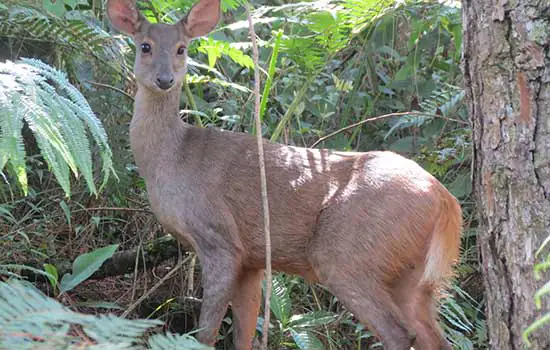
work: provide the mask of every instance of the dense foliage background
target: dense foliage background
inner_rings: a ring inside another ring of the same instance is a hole
[[[0,63],[0,233],[0,275],[28,277],[41,290],[61,303],[76,311],[95,314],[109,312],[134,318],[154,318],[163,321],[165,330],[184,333],[194,330],[200,305],[200,268],[191,254],[175,246],[149,212],[143,181],[137,174],[128,144],[128,129],[135,87],[132,75],[134,42],[112,30],[104,15],[103,0],[0,1],[0,56],[5,63]],[[261,47],[260,58],[264,87],[262,99],[263,136],[277,142],[308,147],[327,135],[317,147],[364,151],[387,148],[412,158],[442,181],[461,202],[466,220],[462,257],[449,295],[442,299],[441,320],[448,337],[457,349],[485,349],[487,342],[483,312],[484,298],[477,259],[475,208],[471,196],[471,129],[464,104],[460,65],[462,37],[461,10],[456,2],[414,1],[328,0],[311,2],[251,1]],[[253,65],[243,0],[223,0],[224,18],[212,35],[194,41],[189,50],[190,70],[181,107],[184,120],[206,127],[214,126],[236,131],[253,132]],[[275,277],[272,304],[272,348],[330,349],[377,348],[376,340],[322,286],[306,284],[301,278],[281,274]],[[138,3],[149,21],[175,22],[192,6],[193,0],[152,0]],[[224,321],[220,348],[231,348],[231,314]],[[89,345],[99,340],[81,334],[78,327],[66,330],[73,341]],[[388,115],[339,132],[344,127],[381,115]],[[99,265],[111,256],[122,268]],[[95,269],[88,271],[82,267],[83,259]],[[185,269],[171,270],[178,260]],[[4,290],[17,290],[22,285],[14,284]],[[139,331],[158,324],[146,324]],[[21,56],[37,59],[20,61]]]

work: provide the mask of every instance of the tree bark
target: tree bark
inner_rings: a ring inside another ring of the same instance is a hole
[[[534,303],[534,293],[548,279],[548,275],[541,281],[535,280],[533,272],[536,251],[550,232],[550,0],[467,0],[463,3],[464,47],[464,65],[465,85],[473,127],[474,157],[474,185],[479,207],[480,230],[478,240],[487,295],[487,321],[491,349],[520,349],[524,346],[521,335],[524,329],[539,316],[549,309],[548,302],[538,311]],[[550,349],[550,331],[547,326],[533,335],[533,349]]]

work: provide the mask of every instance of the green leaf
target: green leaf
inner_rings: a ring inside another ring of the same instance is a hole
[[[183,334],[174,334],[168,333],[166,334],[157,334],[150,337],[148,343],[151,350],[185,349],[188,350],[208,350],[212,348],[205,345],[201,344],[194,338],[189,335]]]
[[[66,11],[64,6],[65,4],[63,0],[43,0],[43,6],[45,9],[58,17],[63,17]]]
[[[4,265],[0,265],[0,268],[4,269],[13,270],[28,270],[38,275],[42,275],[48,278],[49,279],[55,279],[56,277],[48,272],[48,271],[38,269],[30,266],[18,264],[2,264]]]
[[[60,287],[60,292],[63,293],[69,291],[88,278],[99,269],[104,262],[112,256],[118,247],[118,244],[117,244],[97,249],[89,253],[83,254],[76,258],[73,264],[72,274],[70,273],[65,274],[61,280]]]
[[[65,215],[68,225],[71,226],[71,214],[70,209],[64,200],[63,199],[60,203],[60,205]]]
[[[453,182],[448,185],[449,190],[454,196],[458,198],[462,198],[466,197],[471,194],[472,187],[470,175],[469,173],[459,173],[456,177]]]
[[[398,139],[389,146],[390,150],[401,153],[410,153],[420,146],[426,144],[429,140],[423,137],[408,136]]]
[[[413,67],[407,64],[402,67],[395,75],[393,79],[395,81],[409,81],[413,72]],[[389,85],[393,86],[393,83]]]
[[[276,275],[273,279],[270,308],[274,315],[277,320],[282,324],[283,328],[286,328],[291,314],[291,301],[287,286],[285,285],[285,281],[283,275]]]
[[[548,294],[550,294],[550,282],[549,280],[546,284],[539,289],[537,291],[535,294],[535,302],[538,309],[541,309],[542,305],[542,297]]]
[[[16,224],[17,222],[17,221],[13,215],[12,216],[11,209],[13,209],[7,206],[8,205],[2,204],[4,205],[0,205],[0,217],[11,222],[11,223]]]
[[[544,326],[546,326],[550,324],[550,312],[549,312],[531,324],[523,333],[523,338],[525,342],[529,347],[531,344],[529,340],[529,335],[534,332],[538,329]]]
[[[57,289],[58,285],[58,273],[57,269],[54,265],[47,263],[43,265],[44,269],[48,274],[47,277],[51,285],[54,289]]]
[[[65,4],[69,6],[70,7],[74,10],[78,5],[88,5],[88,1],[86,0],[64,0]],[[60,3],[60,0],[56,0],[59,1]]]
[[[535,254],[535,255],[537,258],[540,254],[550,242],[550,234],[543,242]],[[0,208],[1,210],[1,206]]]
[[[311,332],[306,330],[298,329],[290,329],[291,334],[296,344],[300,349],[305,350],[311,350],[324,349],[324,347],[320,340]]]
[[[222,54],[227,56],[236,63],[244,67],[249,68],[254,68],[254,64],[251,57],[243,53],[239,48],[234,46],[227,42],[211,39],[213,38],[207,38],[201,40],[198,50],[199,51],[207,54],[210,68],[214,66],[218,58],[220,58]]]
[[[314,327],[329,324],[337,319],[338,315],[331,312],[323,311],[315,311],[305,314],[297,315],[293,315],[290,319],[289,323],[289,327],[302,327],[300,328],[309,327]]]

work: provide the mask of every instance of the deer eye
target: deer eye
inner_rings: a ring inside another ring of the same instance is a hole
[[[146,54],[151,52],[151,48],[150,44],[146,43],[142,43],[144,44],[141,44],[141,49],[142,53]]]
[[[185,46],[180,46],[177,51],[178,56],[179,55],[183,55],[185,52]]]

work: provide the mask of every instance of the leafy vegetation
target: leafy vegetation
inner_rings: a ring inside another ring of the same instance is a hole
[[[526,328],[523,334],[523,337],[526,344],[530,345],[529,335],[541,328],[550,324],[550,312],[543,315]],[[547,281],[535,294],[535,302],[538,310],[542,309],[542,302],[543,298],[547,298],[550,293],[550,281]],[[547,257],[535,265],[534,270],[536,279],[542,279],[542,273],[546,271],[550,268],[550,253],[547,253]],[[537,251],[536,256],[538,257],[544,252],[548,250],[548,245],[550,242],[550,236],[548,236]]]
[[[201,345],[193,338],[187,335],[158,334],[151,336],[146,344],[142,338],[146,331],[163,323],[156,320],[128,320],[110,315],[87,315],[74,312],[55,300],[45,296],[31,284],[15,280],[0,283],[0,347],[5,348],[30,349],[41,348],[65,348],[69,344],[73,347],[84,349],[170,349],[179,348],[200,350],[209,348]]]
[[[85,276],[76,261],[81,254],[118,243],[119,251],[142,250],[145,241],[164,235],[148,211],[143,181],[137,176],[128,147],[127,127],[134,88],[132,72],[134,42],[111,31],[104,16],[101,1],[69,0],[61,1],[4,1],[0,7],[0,36],[5,39],[10,68],[0,72],[13,88],[0,92],[0,108],[11,113],[0,113],[0,135],[9,134],[11,139],[0,137],[0,165],[4,181],[0,186],[0,231],[0,264],[15,264],[44,272],[46,279],[35,284],[60,300],[40,299],[58,309],[62,303],[92,314],[98,310],[76,306],[72,299],[112,301],[128,306],[155,283],[160,283],[170,263],[165,261],[154,268],[143,265],[138,253],[132,275],[113,276],[89,283],[78,277],[74,284],[58,280],[57,271],[65,261],[75,261],[73,276]],[[438,178],[462,201],[466,224],[462,258],[450,294],[441,300],[441,321],[448,337],[457,349],[481,349],[487,346],[483,309],[484,299],[480,286],[477,256],[474,205],[470,196],[471,132],[464,104],[459,65],[462,41],[460,8],[433,1],[396,1],[334,0],[282,4],[274,0],[254,3],[253,15],[261,44],[260,60],[263,67],[262,134],[273,141],[308,147],[326,135],[319,146],[347,150],[391,149],[414,159]],[[225,20],[211,36],[194,41],[189,48],[190,70],[181,107],[182,117],[191,123],[253,133],[252,64],[246,19],[240,6],[244,1],[223,0]],[[271,328],[273,348],[328,349],[377,347],[374,337],[322,286],[309,285],[299,278],[279,274],[274,281],[271,310],[274,317]],[[201,295],[194,265],[188,264],[185,273],[173,278],[171,286],[150,296],[131,316],[164,318],[171,330],[186,333],[195,327],[197,297]],[[138,3],[149,21],[175,22],[193,5],[193,0],[156,0]],[[72,312],[58,324],[65,340],[76,335],[67,332],[65,319],[84,328],[103,318]],[[95,153],[102,155],[101,195],[95,198],[88,195],[96,192],[92,166]],[[225,319],[220,346],[231,347],[231,318]],[[134,340],[157,322],[131,324]],[[149,346],[188,339],[149,337]],[[17,107],[16,97],[29,99],[28,113]],[[13,193],[12,183],[19,182],[28,196]],[[37,57],[50,65],[33,60],[16,61],[20,56]],[[11,281],[5,290],[29,287]],[[86,185],[68,176],[81,173]],[[119,181],[107,181],[114,168]],[[109,322],[131,322],[109,316]],[[365,122],[368,118],[383,115],[387,117]],[[77,336],[76,343],[83,344],[88,340]],[[25,122],[33,132],[26,136]],[[341,130],[357,122],[359,126]],[[109,136],[109,146],[102,126]],[[31,147],[35,138],[38,148]],[[88,141],[91,135],[95,149]]]
[[[0,168],[3,169],[7,163],[26,194],[28,189],[25,160],[25,151],[21,131],[25,121],[34,135],[42,156],[66,193],[70,195],[70,170],[76,177],[80,169],[91,193],[97,193],[93,177],[91,152],[86,131],[86,126],[100,149],[99,153],[102,159],[103,185],[113,170],[111,160],[111,151],[108,144],[106,133],[85,99],[77,89],[69,83],[64,74],[37,60],[31,59],[24,59],[19,63],[8,62],[0,64],[0,122],[2,126],[0,137],[0,148],[2,152],[0,159]]]

